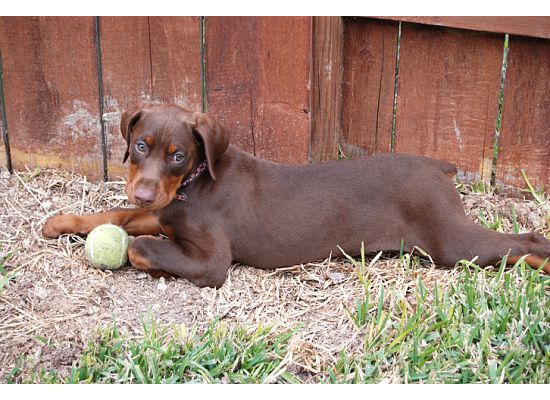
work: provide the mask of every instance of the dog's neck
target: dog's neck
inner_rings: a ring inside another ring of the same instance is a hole
[[[180,201],[187,201],[188,199],[187,195],[184,193],[184,189],[193,182],[201,176],[204,171],[208,169],[208,164],[206,159],[202,163],[198,164],[192,172],[186,177],[177,191],[175,198]]]

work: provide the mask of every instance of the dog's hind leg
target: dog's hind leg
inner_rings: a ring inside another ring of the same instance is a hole
[[[465,221],[459,225],[451,228],[440,238],[432,256],[436,262],[447,265],[453,265],[460,260],[464,259],[471,260],[475,258],[478,265],[485,266],[498,263],[507,255],[507,264],[513,264],[522,257],[527,256],[525,260],[532,268],[537,268],[544,264],[543,270],[550,275],[550,242],[541,235],[537,233],[510,234],[497,232],[484,228],[470,221]]]

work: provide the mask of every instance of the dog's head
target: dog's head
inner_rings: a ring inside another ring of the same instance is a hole
[[[142,207],[155,210],[165,207],[173,200],[184,179],[201,163],[206,160],[211,178],[216,180],[215,169],[216,160],[226,151],[229,141],[229,136],[225,128],[213,118],[204,113],[192,112],[176,105],[165,105],[144,103],[123,113],[121,120],[121,132],[127,143],[126,153],[123,162],[130,159],[128,180],[125,191],[130,202]]]

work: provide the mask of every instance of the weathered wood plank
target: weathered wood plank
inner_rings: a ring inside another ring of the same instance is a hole
[[[163,102],[174,103],[195,111],[202,111],[201,56],[200,29],[200,17],[149,17],[151,41],[152,90],[153,99]]]
[[[255,18],[248,18],[206,17],[205,22],[206,111],[216,116],[231,132],[231,143],[250,153],[255,154],[254,139],[254,129],[253,118],[254,114],[253,101],[256,97],[252,93],[254,89],[252,57],[248,53],[255,53],[251,50],[252,42],[255,38]]]
[[[391,148],[391,137],[394,96],[395,72],[398,32],[398,23],[366,19],[346,19],[344,43],[344,62],[342,127],[344,143],[342,149],[347,157],[359,155],[389,152]]]
[[[103,103],[104,110],[103,117],[107,140],[107,153],[109,178],[114,179],[118,176],[126,176],[127,168],[122,165],[126,144],[120,133],[120,120],[122,112],[140,102],[152,100],[152,87],[149,30],[149,22],[147,17],[100,17],[100,32],[102,65]]]
[[[509,40],[508,66],[506,74],[503,111],[497,165],[497,183],[523,188],[527,187],[520,171],[524,169],[530,181],[538,187],[545,186],[547,193],[550,185],[550,41],[544,40],[511,36]]]
[[[3,111],[4,107],[3,96],[4,98],[3,89],[2,62],[1,47],[0,49],[0,138],[0,165],[10,169],[11,167],[9,160],[9,141],[7,129],[6,125],[4,122],[4,113]]]
[[[550,37],[550,17],[546,16],[443,16],[431,16],[427,17],[417,16],[393,16],[391,17],[373,17],[383,19],[417,23],[466,29],[488,32],[503,33],[526,36],[530,36],[549,39]]]
[[[260,157],[276,161],[295,163],[303,163],[308,162],[310,121],[310,103],[309,99],[311,46],[311,17],[306,17],[259,18],[258,25],[258,38],[256,51],[258,55],[257,74],[257,92],[261,102],[256,102],[257,124],[255,130],[256,154]]]
[[[503,37],[499,35],[409,24],[402,25],[396,118],[395,152],[420,154],[452,162],[470,178],[488,180],[490,176],[492,161],[492,145],[497,114],[503,44]]]
[[[207,17],[205,22],[206,36],[206,81],[207,111],[217,116],[230,129],[233,143],[249,152],[270,160],[294,163],[307,163],[309,146],[309,91],[311,19],[306,17]]]
[[[342,101],[343,55],[344,31],[344,20],[340,17],[333,17],[319,16],[312,19],[312,48],[311,127],[310,151],[309,160],[313,162],[320,162],[338,158],[339,144],[342,133],[341,123]]]
[[[103,179],[101,136],[99,119],[96,46],[94,40],[94,21],[92,17],[2,17],[0,25],[0,47],[2,51],[7,120],[9,121],[10,147],[14,169],[32,168],[36,166],[70,169],[86,174],[91,179]]]
[[[7,149],[4,142],[5,142],[5,138],[7,137],[7,132],[4,131],[3,116],[1,105],[2,100],[0,98],[0,165],[4,167],[8,167]]]

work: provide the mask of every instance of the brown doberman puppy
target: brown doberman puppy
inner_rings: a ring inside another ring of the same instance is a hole
[[[497,263],[504,255],[510,264],[527,254],[526,262],[537,268],[550,258],[550,242],[537,233],[505,234],[485,229],[468,219],[450,176],[456,173],[455,167],[445,162],[412,155],[377,155],[358,159],[303,166],[285,165],[258,159],[229,144],[229,134],[221,124],[207,114],[191,112],[174,105],[143,104],[123,114],[120,130],[128,145],[125,159],[130,157],[129,174],[126,190],[128,199],[139,208],[116,209],[88,216],[62,215],[51,217],[43,228],[44,236],[54,238],[66,233],[86,234],[100,224],[111,223],[121,226],[130,234],[137,236],[128,248],[131,265],[154,276],[181,276],[200,286],[222,286],[232,261],[267,269],[309,262],[342,254],[339,247],[349,254],[358,255],[363,241],[366,251],[395,251],[401,249],[411,252],[416,246],[429,254],[436,263],[452,266],[461,259],[473,260],[481,266]],[[545,263],[544,270],[550,274],[550,263]],[[169,240],[152,235],[165,234]]]

